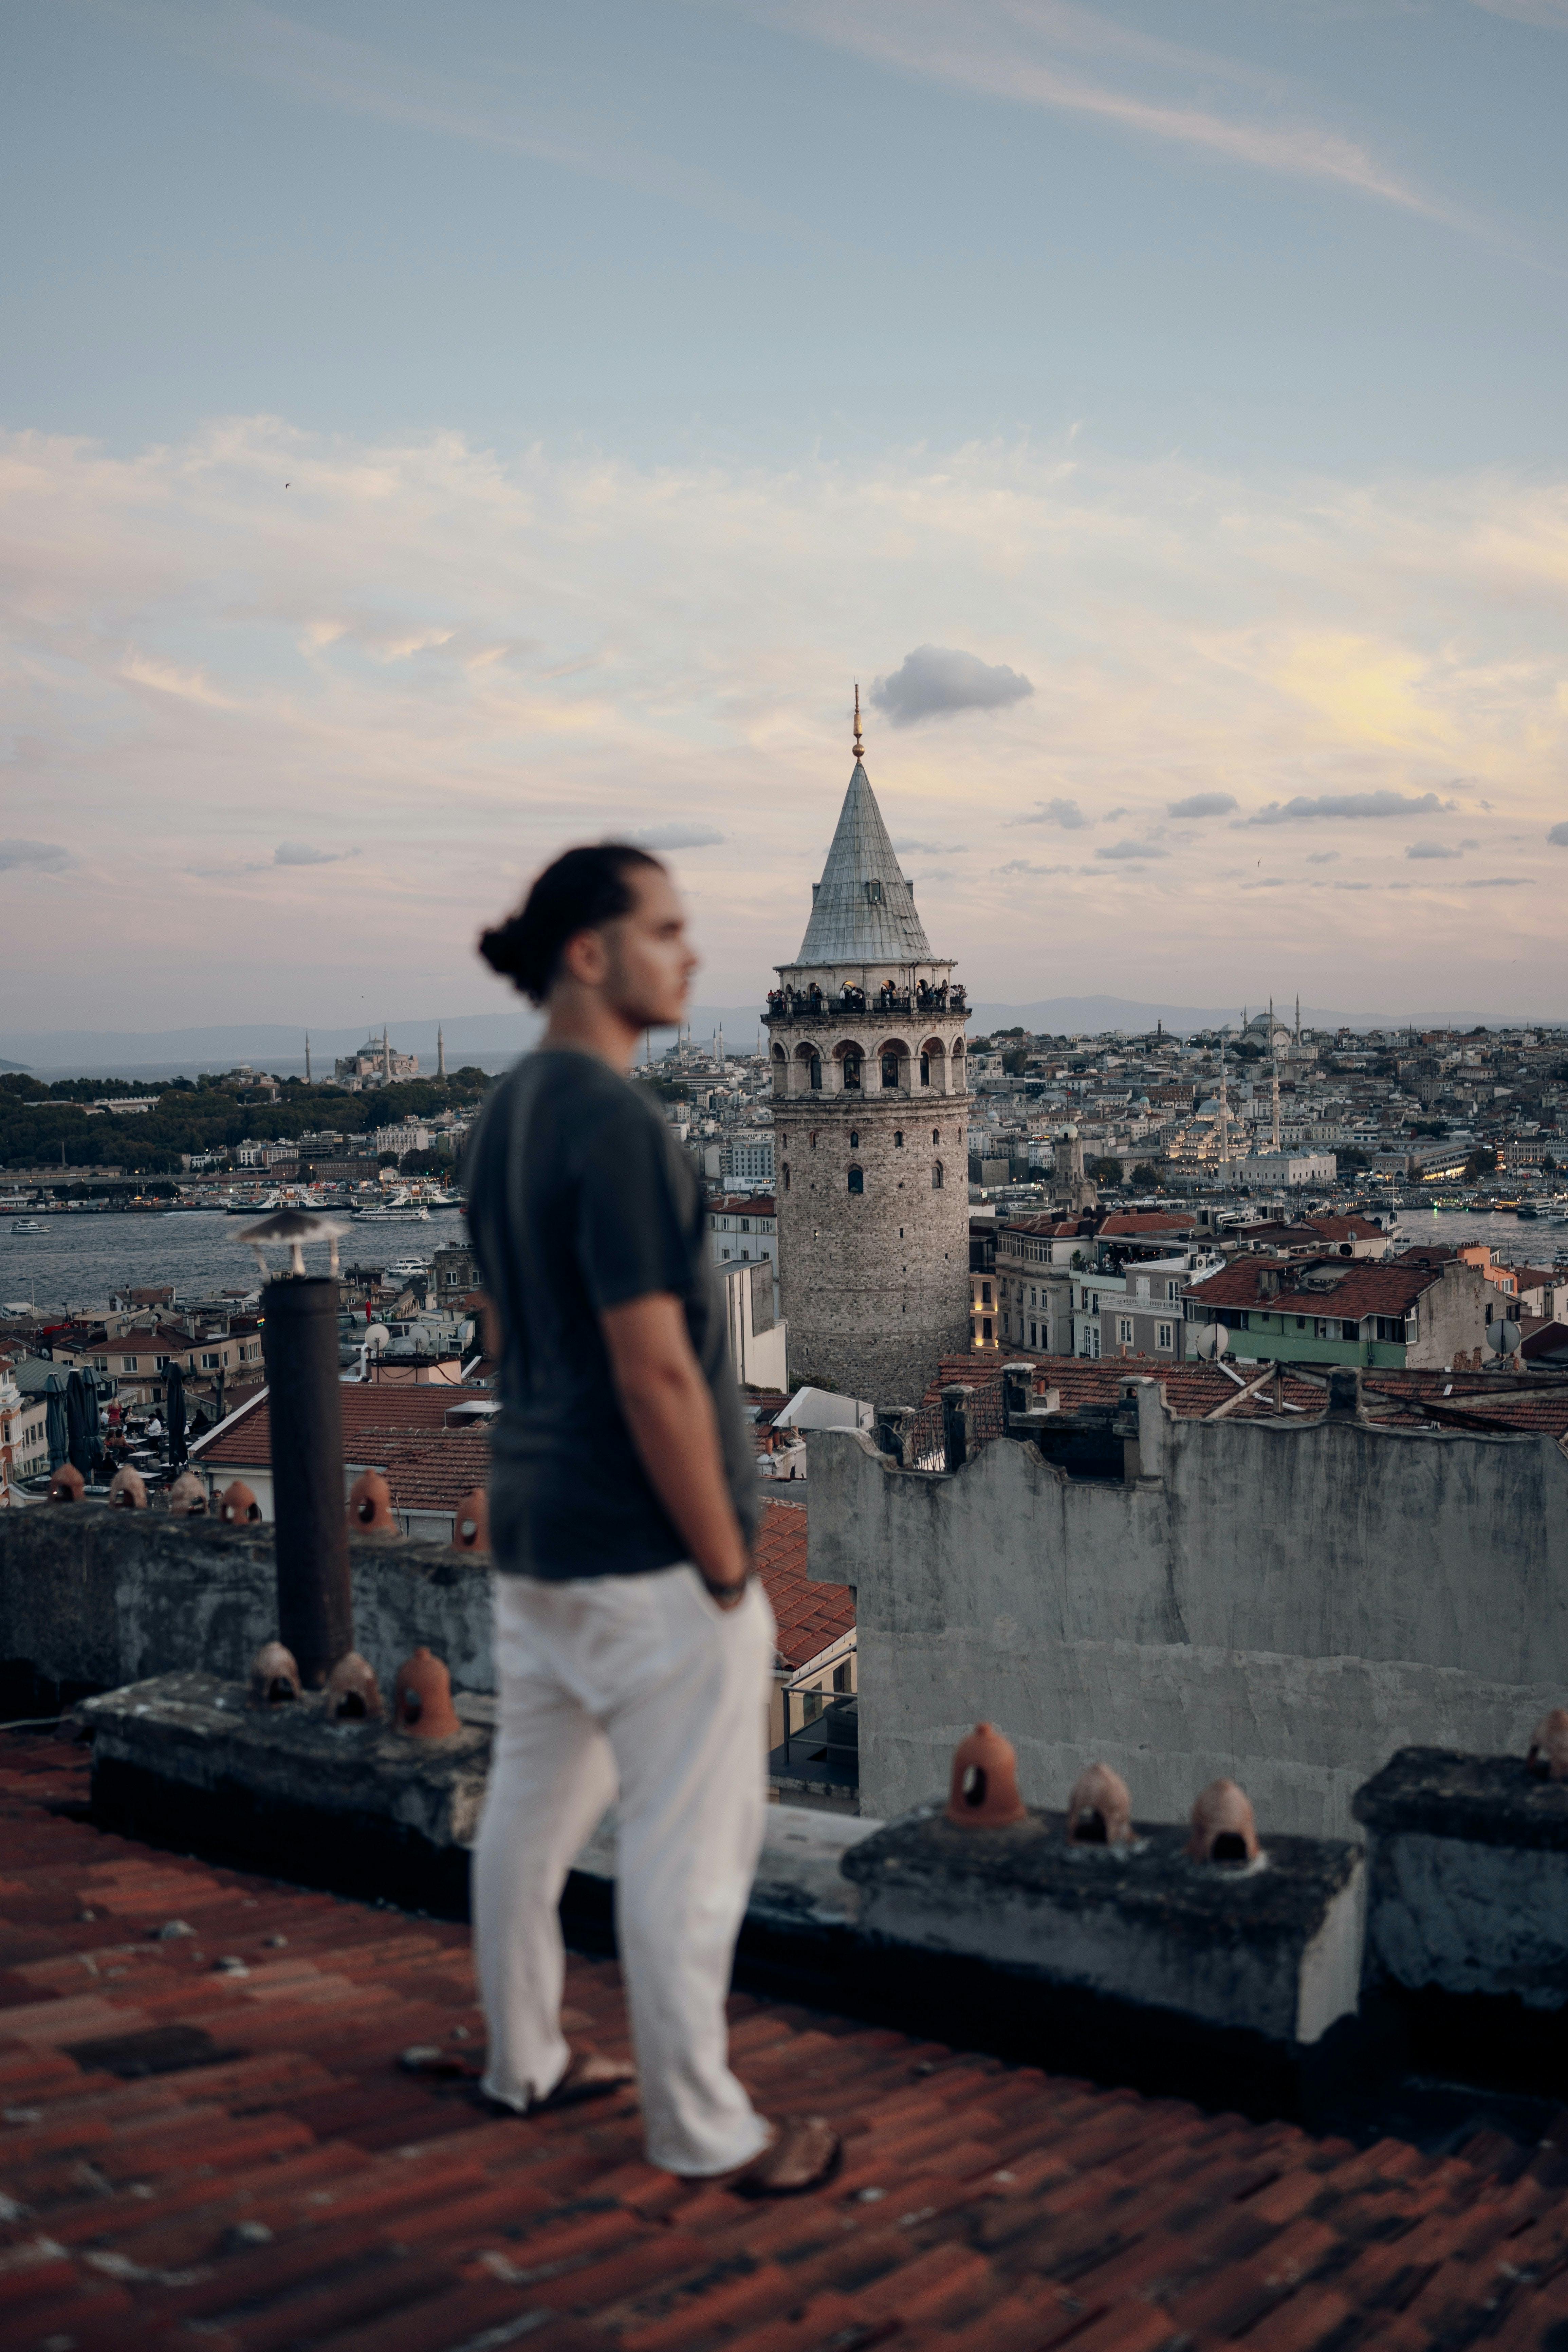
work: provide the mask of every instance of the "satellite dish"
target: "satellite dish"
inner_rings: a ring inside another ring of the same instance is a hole
[[[1519,1346],[1521,1334],[1521,1326],[1516,1322],[1503,1318],[1486,1326],[1484,1336],[1485,1344],[1489,1350],[1504,1355],[1510,1355]]]
[[[1225,1354],[1229,1345],[1231,1335],[1227,1328],[1216,1323],[1211,1323],[1198,1328],[1194,1336],[1194,1352],[1201,1360],[1215,1361]]]
[[[379,1353],[389,1345],[391,1336],[388,1327],[382,1323],[369,1325],[366,1330],[363,1344],[371,1352]]]

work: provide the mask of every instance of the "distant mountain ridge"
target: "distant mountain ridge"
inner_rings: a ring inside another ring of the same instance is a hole
[[[17,1031],[0,1034],[0,1070],[26,1071],[39,1076],[169,1077],[225,1070],[241,1063],[285,1076],[304,1073],[304,1029],[292,1024],[258,1022],[139,1033],[114,1030]],[[1160,1024],[1179,1034],[1220,1025],[1262,1009],[1261,1003],[1196,1007],[1094,994],[1010,1003],[982,1000],[972,1006],[972,1024],[976,1034],[1016,1026],[1056,1034],[1142,1034]],[[435,1072],[437,1026],[444,1030],[448,1069],[470,1063],[494,1072],[526,1049],[539,1034],[540,1016],[520,1001],[516,1009],[496,1013],[387,1021],[391,1042],[401,1051],[417,1053],[426,1074]],[[1470,1012],[1353,1015],[1304,1004],[1301,1021],[1310,1027],[1516,1026],[1528,1020],[1556,1027],[1557,1018],[1544,1015],[1489,1016]],[[735,1005],[696,1004],[688,1025],[694,1039],[704,1045],[721,1028],[729,1049],[751,1052],[762,1030],[757,1003]],[[330,1076],[332,1062],[381,1031],[375,1027],[311,1029],[312,1074]],[[660,1051],[675,1033],[655,1033],[655,1051]],[[1281,1019],[1294,1020],[1294,1003],[1276,1006]]]

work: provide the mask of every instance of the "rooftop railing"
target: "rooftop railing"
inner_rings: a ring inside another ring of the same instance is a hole
[[[912,992],[845,990],[837,994],[787,988],[768,992],[765,1018],[834,1023],[848,1018],[968,1014],[965,989],[955,983],[934,988],[922,986]]]

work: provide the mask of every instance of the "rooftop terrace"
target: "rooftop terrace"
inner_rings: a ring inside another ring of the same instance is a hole
[[[188,2347],[209,2352],[483,2352],[528,2338],[548,2352],[853,2352],[885,2344],[910,2352],[1209,2352],[1209,2347],[1549,2347],[1568,2332],[1568,2159],[1555,2127],[1529,2136],[1468,2124],[1430,2139],[1326,2137],[1018,2067],[952,2047],[742,1991],[731,2003],[737,2069],[768,2113],[826,2112],[847,2137],[844,2171],[826,2190],[759,2209],[721,2188],[686,2186],[646,2164],[631,2096],[538,2120],[491,2120],[465,2091],[400,2074],[395,2058],[410,2043],[479,2038],[467,1929],[172,1856],[100,1832],[85,1815],[86,1752],[61,1740],[14,1733],[0,1741],[0,2336],[17,2352]],[[568,1973],[568,2027],[624,2053],[626,2022],[614,1964],[577,1956]]]

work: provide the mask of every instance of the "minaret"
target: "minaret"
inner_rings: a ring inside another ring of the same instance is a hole
[[[305,1040],[305,1055],[306,1067],[305,1076],[307,1086],[311,1085],[311,1054],[310,1034],[307,1031]]]
[[[384,1081],[387,1084],[392,1083],[392,1066],[387,1027],[384,1024],[383,1057],[383,1066]]]
[[[438,1024],[437,1050],[437,1076],[439,1080],[446,1080],[447,1071],[444,1043],[444,1031]]]
[[[852,772],[797,958],[777,967],[780,983],[768,999],[782,1294],[791,1379],[823,1381],[871,1404],[918,1403],[944,1357],[969,1349],[966,1005],[951,961],[934,957],[866,774],[857,686]]]
[[[1271,997],[1269,1003],[1269,1038],[1271,1070],[1271,1150],[1277,1154],[1280,1149],[1279,1111],[1279,1081],[1272,1003]]]

